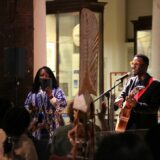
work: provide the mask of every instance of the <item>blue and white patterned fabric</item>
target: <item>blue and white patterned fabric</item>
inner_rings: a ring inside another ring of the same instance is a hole
[[[41,139],[43,135],[41,135],[42,133],[42,129],[44,130],[45,127],[49,135],[50,136],[59,125],[57,121],[57,111],[64,109],[67,104],[65,95],[62,89],[58,87],[58,88],[52,90],[52,94],[57,100],[57,102],[55,106],[52,104],[51,104],[50,100],[47,95],[45,91],[43,91],[40,89],[38,93],[35,93],[29,92],[26,99],[24,103],[24,107],[27,109],[34,108],[33,110],[35,110],[31,113],[32,119],[32,121],[38,120],[36,132],[33,133],[33,137],[34,135],[37,139]],[[41,124],[44,123],[44,128],[38,126]],[[41,129],[39,129],[40,127]]]

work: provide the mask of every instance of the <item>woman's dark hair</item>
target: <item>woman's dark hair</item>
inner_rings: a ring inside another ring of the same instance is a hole
[[[72,122],[74,122],[74,113],[73,109],[74,111],[73,106],[73,102],[74,104],[73,99],[69,104],[67,110],[68,115],[69,115],[71,123]]]
[[[52,88],[57,88],[59,86],[57,81],[52,71],[49,67],[45,66],[41,67],[37,72],[33,83],[32,91],[33,93],[37,93],[39,91],[40,83],[40,73],[42,70],[43,68],[49,75],[49,76],[52,80]]]
[[[7,134],[7,138],[4,144],[4,152],[6,153],[10,153],[14,142],[15,142],[19,141],[19,137],[24,133],[26,132],[30,123],[30,115],[28,111],[23,107],[12,107],[14,108],[10,108],[5,115],[3,123],[3,129],[6,133]]]
[[[138,54],[134,56],[140,58],[141,58],[146,66],[150,65],[149,64],[149,59],[146,55],[142,54]]]
[[[30,115],[28,111],[23,107],[12,107],[14,108],[10,108],[6,114],[4,118],[3,124],[3,128],[7,135],[12,136],[18,137],[23,133],[25,132],[28,127],[30,123]]]
[[[2,128],[3,120],[7,111],[12,107],[15,105],[13,104],[12,103],[10,100],[4,98],[0,98],[0,128]]]

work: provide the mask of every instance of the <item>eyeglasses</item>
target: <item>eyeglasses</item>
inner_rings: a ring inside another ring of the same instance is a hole
[[[135,66],[142,65],[145,64],[137,61],[131,61],[130,64],[130,66]]]

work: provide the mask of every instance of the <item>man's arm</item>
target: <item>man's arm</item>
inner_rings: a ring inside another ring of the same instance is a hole
[[[146,113],[151,113],[149,114],[153,113],[153,114],[155,113],[156,114],[158,109],[160,105],[160,82],[155,80],[144,94],[137,103],[136,107],[134,109],[135,111],[141,113],[139,112]]]

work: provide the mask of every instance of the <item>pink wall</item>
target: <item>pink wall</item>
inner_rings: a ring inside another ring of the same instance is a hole
[[[37,71],[41,66],[46,65],[47,61],[46,63],[47,56],[46,58],[46,9],[45,0],[34,0],[34,18],[34,71],[33,69],[34,75],[35,75]]]

